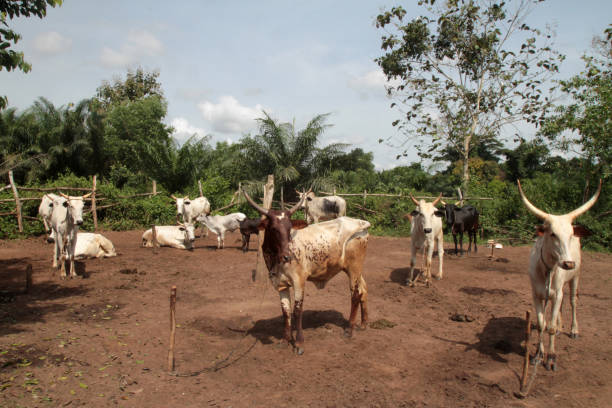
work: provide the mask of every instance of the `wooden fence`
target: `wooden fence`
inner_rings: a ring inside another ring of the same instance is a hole
[[[23,219],[36,220],[40,220],[39,218],[26,216],[22,214],[22,203],[25,201],[41,200],[43,197],[20,197],[19,191],[55,192],[68,191],[74,191],[83,192],[83,195],[91,194],[92,195],[84,200],[91,201],[91,210],[95,232],[98,228],[98,211],[102,209],[111,207],[120,204],[116,203],[98,206],[97,202],[110,199],[111,198],[98,195],[97,184],[97,175],[92,176],[92,188],[62,186],[62,187],[35,188],[29,187],[20,187],[15,184],[12,171],[9,171],[8,176],[9,180],[9,184],[0,188],[0,192],[10,188],[13,193],[13,199],[0,199],[0,203],[11,202],[15,202],[15,211],[4,213],[0,213],[0,216],[15,216],[17,220],[19,232],[23,232]],[[129,196],[116,196],[116,198],[125,199],[154,196],[158,194],[157,190],[156,181],[152,179],[152,192],[136,194]]]

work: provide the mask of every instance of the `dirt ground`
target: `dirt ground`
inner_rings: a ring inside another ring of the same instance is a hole
[[[569,302],[563,308],[564,332],[558,336],[558,371],[553,373],[540,367],[531,394],[525,400],[516,399],[523,360],[524,313],[532,308],[527,269],[529,247],[496,249],[496,260],[487,260],[488,250],[482,246],[477,255],[458,257],[446,253],[444,278],[430,287],[407,288],[403,284],[409,261],[409,238],[370,237],[365,269],[372,326],[348,339],[343,336],[351,303],[346,276],[338,275],[321,291],[308,282],[304,305],[305,355],[299,356],[277,344],[283,332],[278,296],[266,281],[252,282],[257,255],[252,241],[249,253],[239,252],[240,233],[229,234],[225,250],[215,250],[215,235],[196,240],[196,250],[140,248],[141,231],[103,233],[116,244],[120,257],[79,262],[78,269],[83,279],[60,281],[58,272],[51,270],[52,245],[43,242],[44,238],[0,242],[0,395],[0,406],[13,407],[115,407],[304,407],[609,407],[612,402],[612,278],[610,274],[611,255],[584,252],[578,313],[581,337],[574,341],[567,336],[571,320]],[[177,285],[176,377],[167,373],[169,334],[169,297],[171,285]],[[27,263],[33,265],[33,287],[28,294],[21,294]],[[469,323],[449,319],[456,312],[475,319]],[[530,348],[534,352],[537,335],[533,332]]]

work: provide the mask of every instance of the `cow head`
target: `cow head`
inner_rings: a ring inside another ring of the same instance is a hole
[[[314,192],[310,191],[310,190],[306,192],[301,192],[297,190],[295,190],[296,192],[299,196],[300,200],[302,203],[300,207],[301,208],[306,208],[311,201],[316,197]]]
[[[459,202],[454,203],[456,204],[449,204],[443,201],[443,200],[439,200],[444,207],[443,208],[445,215],[446,222],[448,227],[451,228],[455,221],[455,211],[461,210],[459,206],[458,208]]]
[[[185,221],[186,219],[186,213],[188,213],[190,208],[191,202],[188,196],[187,196],[180,198],[176,197],[172,194],[171,197],[176,202],[177,212],[177,221],[181,216]]]
[[[53,202],[54,211],[61,210],[63,207],[71,219],[72,223],[79,226],[83,224],[83,215],[84,199],[88,198],[91,194],[91,193],[81,196],[70,196],[60,193],[60,197],[56,198]]]
[[[576,218],[590,209],[596,202],[601,192],[602,182],[600,181],[598,189],[594,196],[588,201],[578,208],[564,215],[553,215],[539,209],[532,204],[524,194],[519,179],[517,182],[520,196],[526,208],[545,223],[537,227],[536,233],[544,239],[542,250],[555,260],[558,266],[564,269],[574,269],[577,261],[573,258],[570,249],[573,241],[591,234],[586,228],[579,226],[573,226],[572,223]]]
[[[184,223],[179,223],[179,230],[183,232],[184,234],[184,242],[185,244],[189,244],[190,247],[192,245],[195,240],[195,227],[193,223],[189,223],[183,224]]]
[[[423,200],[418,201],[410,194],[412,200],[416,206],[415,210],[410,213],[411,217],[411,221],[413,224],[421,226],[423,231],[426,235],[431,233],[433,229],[432,227],[436,217],[440,218],[444,217],[444,213],[436,208],[435,206],[441,199],[442,194],[441,192],[437,199],[430,203]]]
[[[265,209],[254,202],[246,192],[243,192],[246,199],[249,204],[262,215],[265,217],[259,226],[265,228],[265,236],[263,246],[264,250],[267,251],[272,258],[272,264],[282,264],[291,262],[292,255],[289,249],[289,244],[291,240],[290,232],[293,225],[291,217],[302,205],[306,195],[303,196],[298,203],[288,210],[281,210]]]

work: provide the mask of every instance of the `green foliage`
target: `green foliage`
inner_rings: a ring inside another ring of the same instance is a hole
[[[529,8],[539,2],[535,0],[521,2],[512,11],[510,4],[473,0],[460,0],[447,2],[419,1],[426,14],[405,22],[406,12],[400,5],[382,13],[376,18],[376,26],[386,31],[380,44],[384,54],[376,60],[389,80],[396,80],[398,85],[388,85],[388,93],[397,99],[391,106],[403,105],[404,116],[392,123],[415,143],[411,143],[423,158],[435,159],[452,149],[459,154],[463,165],[461,176],[464,189],[468,187],[470,157],[479,144],[499,139],[500,130],[506,125],[521,119],[536,121],[549,104],[548,98],[543,97],[542,82],[558,70],[558,63],[564,58],[551,50],[547,35],[541,47],[535,40],[544,37],[540,31],[525,24],[524,19]],[[519,40],[520,47],[512,48],[511,39]]]

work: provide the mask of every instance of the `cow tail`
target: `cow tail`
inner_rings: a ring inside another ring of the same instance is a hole
[[[367,236],[368,232],[367,229],[361,229],[363,230],[359,230],[352,234],[349,238],[344,241],[342,248],[342,252],[340,260],[341,260],[341,264],[343,265],[345,261],[346,247],[351,240],[355,238],[366,236]],[[359,284],[361,288],[361,281]]]

